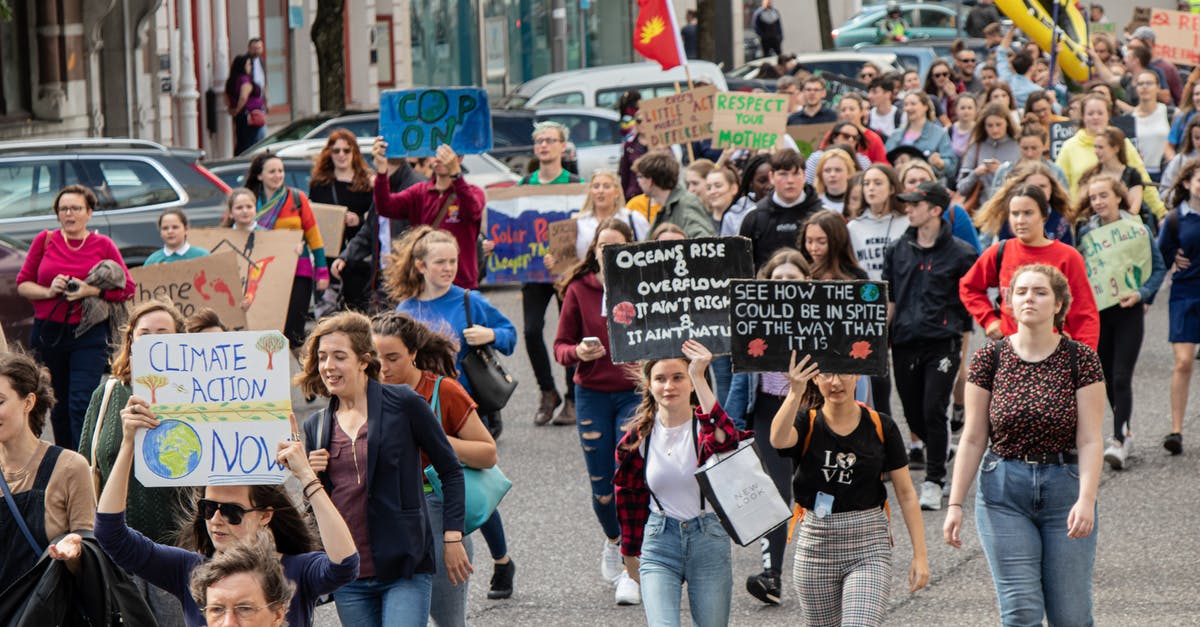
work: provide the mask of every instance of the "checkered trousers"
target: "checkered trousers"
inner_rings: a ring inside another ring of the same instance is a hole
[[[892,578],[892,549],[887,517],[881,508],[862,511],[835,513],[819,519],[809,510],[797,532],[793,577],[793,583],[801,600],[803,624],[811,627],[870,626],[882,624],[888,605]]]

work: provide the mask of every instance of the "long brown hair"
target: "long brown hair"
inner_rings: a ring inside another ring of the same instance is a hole
[[[384,272],[384,286],[390,298],[397,302],[420,295],[424,285],[424,278],[416,266],[416,261],[423,261],[428,254],[431,245],[444,243],[453,244],[458,251],[458,241],[447,231],[433,228],[428,225],[421,225],[407,231],[398,243]]]
[[[863,171],[865,181],[865,175],[873,171],[878,171],[884,174],[888,181],[891,191],[889,199],[889,211],[895,215],[900,216],[906,215],[904,204],[896,197],[902,192],[901,177],[893,167],[887,164],[873,164]],[[925,163],[923,159],[909,160],[905,167],[913,167],[909,164],[918,164]],[[865,192],[863,198],[863,214],[870,210],[869,205],[865,199]],[[928,170],[932,173],[932,167]]]
[[[1015,139],[1017,134],[1009,108],[997,101],[986,105],[977,115],[975,126],[971,133],[968,144],[976,146],[976,151],[990,139],[986,129],[986,118],[991,117],[998,117],[1004,120],[1008,137]]]
[[[1126,135],[1122,130],[1114,126],[1109,126],[1095,136],[1094,140],[1103,137],[1110,147],[1116,151],[1116,157],[1122,166],[1128,167],[1129,165],[1125,149],[1126,145]],[[1080,179],[1079,184],[1081,188],[1090,178],[1104,171],[1104,164],[1098,162],[1095,166],[1084,172]]]
[[[643,361],[635,373],[638,380],[638,388],[641,398],[638,406],[629,420],[623,427],[626,432],[637,432],[637,438],[625,446],[626,450],[632,451],[637,449],[651,431],[657,414],[658,408],[657,402],[650,389],[650,377],[653,369],[658,363],[674,360],[684,362],[685,372],[689,362],[683,358],[669,358]]]
[[[798,268],[805,277],[810,276],[809,262],[803,253],[795,248],[787,247],[783,247],[776,251],[759,270],[756,276],[758,279],[769,280],[774,270],[779,267],[786,264],[791,264]]]
[[[142,317],[155,312],[166,312],[173,320],[175,333],[184,333],[186,329],[186,322],[179,310],[171,303],[163,300],[150,300],[137,305],[130,315],[128,322],[122,329],[122,344],[112,359],[110,368],[111,376],[128,386],[131,380],[131,352],[134,339],[133,335],[137,325]]]
[[[352,349],[359,359],[367,364],[365,374],[369,379],[378,380],[382,366],[372,336],[371,322],[365,315],[351,311],[346,311],[321,319],[306,340],[301,351],[301,371],[293,377],[293,382],[307,396],[330,396],[320,374],[318,353],[321,339],[334,333],[343,333],[349,338]]]
[[[1013,167],[1004,183],[974,216],[974,223],[982,233],[998,234],[1008,219],[1009,211],[1009,202],[1016,188],[1022,185],[1030,177],[1036,175],[1046,176],[1051,185],[1050,208],[1059,213],[1069,224],[1074,222],[1074,211],[1067,192],[1046,163],[1039,161],[1035,162],[1022,162]]]
[[[599,272],[601,261],[596,253],[596,249],[600,234],[605,230],[611,230],[620,233],[625,239],[625,244],[635,241],[632,229],[624,220],[617,218],[607,218],[599,223],[594,234],[584,258],[569,268],[555,284],[556,289],[561,296],[565,294],[570,284],[586,275]]]
[[[1120,180],[1108,174],[1097,174],[1081,184],[1078,205],[1075,212],[1076,220],[1081,223],[1096,214],[1092,206],[1088,189],[1092,184],[1103,183],[1108,184],[1118,203],[1119,210],[1128,212],[1129,208],[1127,197],[1128,189]]]
[[[1200,159],[1194,159],[1185,163],[1178,175],[1169,192],[1168,196],[1169,200],[1168,204],[1172,209],[1184,202],[1188,202],[1191,198],[1191,193],[1189,189],[1189,184],[1192,179],[1200,168]]]
[[[268,525],[278,551],[285,555],[294,555],[312,552],[319,548],[310,520],[297,508],[283,485],[247,485],[251,507],[269,509],[273,512]],[[198,487],[193,490],[189,503],[184,507],[176,537],[178,547],[212,557],[216,550],[199,507],[199,500],[204,497],[205,487]]]
[[[337,141],[345,141],[349,147],[351,158],[350,164],[354,173],[349,189],[355,192],[367,192],[372,190],[371,171],[361,152],[356,135],[343,128],[337,128],[331,132],[324,147],[315,159],[310,181],[310,187],[332,185],[335,181],[335,170],[332,158],[332,148]]]
[[[822,210],[815,213],[806,220],[800,233],[798,247],[809,264],[810,276],[817,280],[849,280],[855,278],[850,272],[855,269],[862,270],[853,251],[845,219],[833,210]],[[816,226],[826,234],[828,250],[824,262],[815,262],[804,247],[804,238],[809,226]]]
[[[371,319],[372,330],[375,335],[398,338],[413,356],[415,367],[419,370],[429,372],[439,376],[455,378],[458,376],[456,365],[458,346],[449,338],[433,331],[407,314],[392,311],[378,314]]]

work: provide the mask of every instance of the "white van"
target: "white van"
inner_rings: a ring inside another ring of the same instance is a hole
[[[520,85],[516,91],[503,99],[500,105],[506,108],[527,108],[553,106],[588,106],[615,109],[622,94],[633,88],[639,89],[644,99],[655,98],[675,93],[677,84],[683,91],[688,88],[686,70],[681,66],[665,71],[655,62],[646,62],[588,68],[548,74],[528,81]],[[703,81],[714,85],[721,90],[727,90],[726,78],[718,66],[709,62],[692,60],[688,64],[693,82]]]

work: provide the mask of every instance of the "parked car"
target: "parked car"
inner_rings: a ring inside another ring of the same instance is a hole
[[[961,16],[957,13],[952,3],[909,2],[900,4],[902,17],[910,27],[909,32],[910,40],[925,38],[953,39],[959,35],[957,28],[958,21],[965,18],[968,8],[964,6]],[[863,6],[860,12],[831,32],[835,48],[851,48],[863,43],[873,45],[879,43],[878,26],[886,18],[886,4]]]
[[[378,127],[378,111],[345,110],[340,112],[322,112],[294,120],[280,130],[270,134],[246,150],[241,154],[254,154],[268,148],[274,150],[289,142],[311,139],[327,139],[335,128],[346,128],[359,137],[376,136]]]
[[[231,188],[245,187],[245,181],[252,155],[257,153],[249,153],[245,156],[213,162],[206,162],[206,168]],[[312,163],[310,159],[304,158],[289,157],[283,159],[285,171],[285,185],[307,191],[311,177]],[[321,142],[322,148],[325,142]]]
[[[595,67],[547,74],[521,84],[516,91],[501,100],[498,106],[505,108],[530,108],[556,105],[600,107],[615,109],[622,94],[631,89],[639,89],[643,98],[654,98],[675,93],[676,86],[687,88],[687,75],[683,66],[664,71],[657,63],[646,62]],[[707,81],[722,90],[728,89],[725,78],[719,67],[711,62],[692,60],[688,64],[693,81]]]
[[[88,226],[114,240],[128,265],[140,265],[149,254],[161,246],[156,219],[165,208],[183,208],[195,225],[215,224],[223,212],[228,186],[199,163],[201,151],[169,148],[146,140],[104,139],[63,139],[30,141],[0,142],[0,232],[26,245],[41,231],[59,227],[53,211],[53,201],[59,190],[67,185],[81,183],[96,192],[99,205]]]
[[[871,53],[883,53],[895,55],[899,64],[906,70],[917,70],[923,78],[927,76],[928,70],[937,59],[942,58],[949,60],[951,56],[950,50],[954,40],[934,39],[916,39],[906,44],[875,45],[861,44],[855,46],[853,50]],[[984,39],[977,38],[965,38],[966,46],[976,53],[978,60],[986,60],[988,56],[988,50]]]
[[[18,294],[16,278],[25,260],[27,245],[6,235],[0,234],[0,326],[10,346],[27,343],[33,323],[33,309],[30,302]]]

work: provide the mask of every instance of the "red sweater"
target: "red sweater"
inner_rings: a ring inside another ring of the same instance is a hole
[[[1095,349],[1098,343],[1099,321],[1097,308],[1083,258],[1075,248],[1054,240],[1047,246],[1037,247],[1025,245],[1018,238],[1007,239],[1003,260],[1003,266],[997,274],[996,263],[997,244],[984,251],[960,282],[960,297],[967,310],[984,329],[995,320],[1000,319],[1002,333],[1006,336],[1016,333],[1016,325],[1009,300],[1009,285],[1014,271],[1023,265],[1040,263],[1059,268],[1067,278],[1072,298],[1063,329],[1070,337]],[[999,286],[1002,297],[1002,310],[999,319],[994,309],[994,303],[989,299],[987,289]]]
[[[876,132],[861,125],[859,128],[864,137],[866,145],[865,151],[861,152],[873,163],[880,163],[887,164],[887,153],[884,142]]]
[[[635,380],[625,368],[612,363],[610,343],[605,318],[602,314],[603,287],[593,272],[573,281],[566,290],[554,344],[555,359],[565,366],[577,366],[574,382],[591,390],[602,392],[628,391],[636,388]],[[580,361],[574,349],[583,339],[590,336],[598,337],[607,352],[601,358],[588,362]]]
[[[101,261],[108,259],[115,260],[125,269],[125,263],[122,256],[111,239],[94,231],[84,240],[79,250],[74,250],[75,244],[69,248],[62,232],[57,230],[40,232],[32,242],[23,265],[17,276],[17,285],[30,281],[47,288],[58,274],[64,274],[83,282],[93,267]],[[65,322],[72,324],[79,323],[82,309],[78,301],[54,309],[60,298],[32,300],[35,318],[39,320],[49,320],[53,311],[53,322],[63,322],[63,316],[70,312]],[[128,301],[135,293],[135,284],[126,268],[126,283],[124,289],[110,290],[101,293],[105,300],[116,302]]]
[[[398,193],[391,193],[387,175],[377,174],[373,191],[378,216],[394,219],[406,219],[414,226],[426,224],[432,225],[451,191],[456,194],[455,200],[449,207],[440,227],[453,235],[459,245],[459,260],[454,284],[464,289],[477,289],[479,277],[477,247],[476,241],[480,231],[483,214],[486,206],[486,198],[483,189],[467,183],[462,176],[455,179],[446,192],[439,192],[435,186],[435,181],[426,181],[413,185]]]

